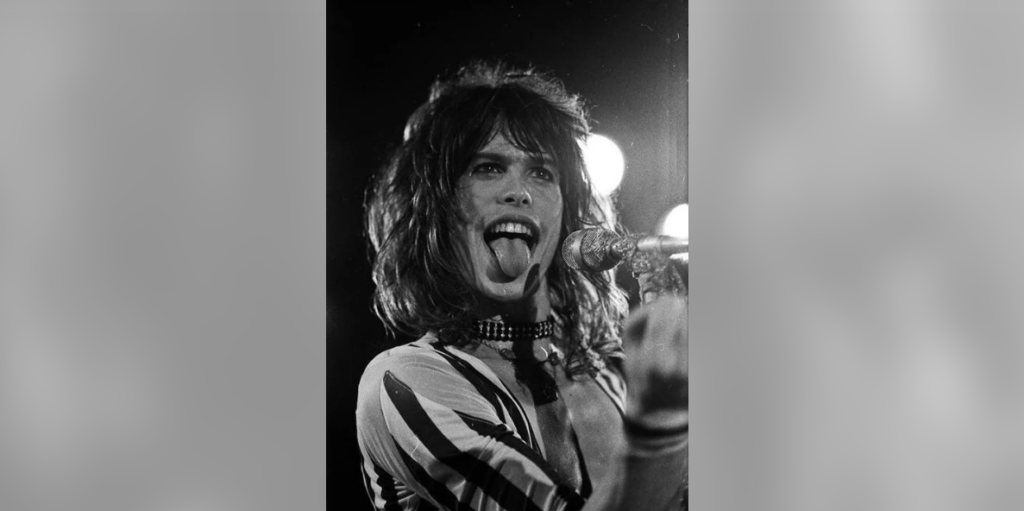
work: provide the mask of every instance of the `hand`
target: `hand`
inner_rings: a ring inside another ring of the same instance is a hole
[[[624,329],[625,373],[627,384],[627,406],[626,415],[629,420],[653,427],[671,427],[687,420],[688,400],[688,310],[686,298],[674,295],[665,295],[639,308],[627,318]]]

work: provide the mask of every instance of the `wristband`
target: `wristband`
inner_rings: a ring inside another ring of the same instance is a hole
[[[641,439],[663,439],[667,437],[674,437],[688,433],[688,421],[684,420],[680,424],[669,426],[652,426],[626,418],[624,421],[625,432],[632,438]]]
[[[662,421],[666,424],[651,425],[648,421],[642,422],[629,418],[624,418],[624,429],[629,449],[629,455],[646,458],[663,456],[681,450],[687,445],[688,433],[688,421],[686,415],[683,415],[681,422],[677,416],[670,421]]]

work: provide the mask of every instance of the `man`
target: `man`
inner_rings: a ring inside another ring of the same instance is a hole
[[[366,488],[377,509],[677,509],[683,497],[686,453],[686,308],[683,299],[668,297],[643,307],[625,322],[626,301],[609,272],[582,272],[570,269],[557,254],[567,234],[586,227],[617,228],[610,206],[593,195],[583,166],[581,143],[590,132],[581,102],[552,78],[500,65],[473,64],[462,69],[452,80],[435,84],[429,100],[411,116],[403,142],[378,176],[367,198],[367,229],[374,252],[375,310],[388,327],[422,337],[383,353],[368,365],[360,384],[356,417]]]

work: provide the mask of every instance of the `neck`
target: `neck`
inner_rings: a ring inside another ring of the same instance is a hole
[[[535,323],[547,320],[550,316],[551,306],[546,282],[542,282],[537,292],[519,301],[511,302],[500,302],[486,299],[482,299],[478,302],[477,319],[511,323]],[[545,337],[531,341],[503,342],[487,341],[489,347],[483,348],[479,345],[473,350],[477,353],[481,349],[490,354],[496,354],[495,347],[511,350],[515,357],[521,361],[530,360],[542,360],[552,353],[552,337]]]

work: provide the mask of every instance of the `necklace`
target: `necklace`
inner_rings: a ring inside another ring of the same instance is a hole
[[[536,405],[545,405],[558,400],[558,392],[556,380],[548,372],[544,367],[546,363],[556,366],[560,364],[563,357],[560,351],[553,344],[547,349],[538,345],[533,346],[533,357],[519,357],[511,348],[515,344],[506,341],[509,347],[494,344],[490,341],[481,339],[481,344],[497,352],[503,358],[511,363],[514,369],[516,379],[524,384],[530,391]]]
[[[534,361],[538,363],[549,363],[554,366],[559,365],[564,357],[559,349],[553,343],[547,349],[537,344],[533,348]],[[506,360],[515,362],[518,358],[512,348],[512,343],[507,341],[500,343],[495,343],[486,339],[480,339],[482,344],[495,351]],[[508,344],[508,346],[503,346],[500,344]]]
[[[521,343],[517,348],[516,343],[530,342],[552,336],[554,329],[554,320],[549,319],[536,323],[508,323],[485,320],[475,321],[475,330],[478,338],[482,344],[495,351],[506,360],[511,362],[515,371],[516,379],[525,384],[529,389],[537,406],[555,402],[558,398],[556,381],[543,367],[543,363],[550,363],[554,366],[559,364],[562,359],[561,354],[553,344],[547,349],[539,345],[533,345],[532,357],[520,357],[527,347]]]
[[[554,322],[551,318],[537,323],[508,323],[485,320],[477,320],[474,325],[475,333],[479,339],[487,341],[532,341],[551,336],[554,330]]]

